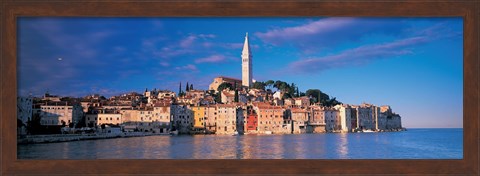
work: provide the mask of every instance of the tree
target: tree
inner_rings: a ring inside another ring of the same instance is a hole
[[[182,94],[181,81],[179,85],[179,90],[178,95],[181,96]]]
[[[295,95],[295,89],[296,85],[293,83],[292,82],[290,86],[287,85],[287,92],[293,97],[295,97],[294,93]]]
[[[298,87],[296,87],[296,97],[300,97],[300,93]]]
[[[269,80],[265,82],[265,85],[271,89],[275,82],[273,80]]]
[[[227,82],[224,82],[222,83],[218,86],[217,91],[220,92],[227,88],[229,88],[231,91],[233,88],[232,84]]]
[[[252,88],[257,89],[265,90],[265,83],[258,81],[254,83],[253,82]]]
[[[187,93],[189,90],[189,85],[187,81],[186,86],[186,88],[185,89]]]
[[[220,91],[216,94],[215,95],[215,102],[217,103],[221,103],[221,91]]]
[[[313,103],[317,103],[319,102],[323,104],[324,103],[329,100],[329,96],[326,94],[322,92],[318,89],[308,89],[306,92],[306,96],[310,97],[313,101]]]
[[[193,84],[191,84],[189,90],[193,90]]]
[[[339,104],[343,104],[341,102],[337,101],[335,97],[331,99],[327,101],[326,100],[324,106],[331,107]]]
[[[235,95],[234,100],[235,102],[239,102],[239,97],[238,90],[235,90]]]

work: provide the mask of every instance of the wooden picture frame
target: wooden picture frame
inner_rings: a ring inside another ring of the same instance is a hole
[[[1,147],[1,175],[20,175],[41,174],[45,175],[64,174],[86,174],[129,174],[133,175],[142,174],[210,174],[214,175],[223,174],[337,174],[429,174],[476,175],[480,174],[479,165],[479,144],[480,140],[479,131],[479,67],[479,45],[480,1],[462,1],[448,0],[438,1],[420,0],[416,1],[410,0],[400,2],[388,1],[356,2],[357,1],[344,2],[282,1],[278,2],[262,1],[128,1],[107,1],[101,2],[86,0],[62,1],[15,1],[7,0],[1,2],[0,12],[1,18],[1,59],[1,96],[0,123],[1,135],[0,139]],[[99,17],[159,17],[163,16],[176,17],[215,17],[222,16],[255,17],[342,16],[381,17],[464,17],[464,91],[463,159],[451,160],[428,160],[424,159],[404,160],[307,160],[303,159],[299,160],[188,160],[115,160],[111,159],[99,160],[17,160],[16,125],[17,66],[17,18],[30,16]]]

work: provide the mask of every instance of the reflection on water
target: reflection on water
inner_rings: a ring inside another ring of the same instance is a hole
[[[410,159],[421,158],[430,159],[434,158],[443,159],[461,159],[463,155],[463,129],[431,129],[424,131],[409,130],[405,132],[387,133],[310,134],[288,135],[247,135],[239,136],[217,135],[175,136],[154,136],[98,140],[43,144],[18,145],[18,159],[377,159]]]
[[[339,137],[338,150],[339,154],[339,158],[344,159],[349,157],[347,157],[348,155],[348,142],[347,135],[349,135],[345,133],[341,133]]]

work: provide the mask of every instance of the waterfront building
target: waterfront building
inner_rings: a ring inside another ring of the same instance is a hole
[[[318,106],[310,106],[310,114],[307,127],[307,133],[321,133],[325,132],[326,123],[325,122],[324,111]]]
[[[325,131],[328,132],[334,132],[338,129],[337,126],[337,125],[340,120],[339,121],[339,117],[337,114],[338,111],[332,108],[327,108],[323,107],[321,111],[319,112],[321,116],[324,116],[325,120]]]
[[[85,117],[85,121],[87,125],[87,126],[92,127],[100,126],[104,124],[107,125],[119,125],[123,123],[122,116],[118,111],[106,111],[108,112],[102,111],[104,112],[101,112],[93,114],[86,114]]]
[[[140,121],[139,113],[137,109],[134,109],[133,107],[131,108],[125,108],[120,110],[120,112],[122,115],[122,123],[131,122],[135,122]]]
[[[39,109],[35,109],[33,113],[38,113],[41,119],[41,125],[51,126],[52,125],[58,125],[65,126],[70,124],[71,123],[76,124],[80,121],[83,116],[83,112],[82,108],[79,104],[75,104],[66,102],[54,102],[56,103],[52,103],[41,105],[40,105]]]
[[[288,127],[284,126],[284,118],[285,108],[277,106],[272,106],[266,103],[254,103],[254,109],[258,114],[258,132],[261,133],[288,133]]]
[[[217,113],[217,117],[216,124],[217,128],[215,133],[218,134],[232,134],[236,131],[239,133],[243,133],[243,123],[244,121],[243,112],[242,108],[240,108],[233,104],[218,104],[216,105]]]
[[[249,87],[251,87],[252,83],[252,59],[253,55],[252,55],[249,43],[248,37],[248,33],[246,33],[244,44],[241,57],[242,57],[242,86]]]
[[[27,125],[27,122],[32,119],[33,109],[32,111],[33,103],[33,99],[31,96],[25,97],[19,97],[21,96],[17,97],[17,118],[22,121],[23,125]]]
[[[388,130],[400,129],[402,128],[401,121],[401,116],[393,112],[390,106],[381,106],[380,109],[381,114],[383,114],[383,117],[384,115],[386,120],[385,125],[385,129]]]
[[[248,108],[247,109],[246,127],[245,131],[248,132],[257,132],[258,130],[258,116],[254,109],[250,107]]]
[[[355,107],[355,115],[353,115],[351,116],[355,118],[356,125],[351,128],[355,127],[356,129],[365,130],[375,130],[375,120],[374,113],[372,110],[372,105],[364,103],[358,106],[353,106],[354,109]]]
[[[171,105],[171,114],[172,120],[171,125],[173,129],[170,130],[178,130],[179,133],[189,133],[193,128],[193,111],[186,105],[181,104],[177,104],[175,105]]]
[[[217,90],[219,85],[225,82],[230,83],[233,87],[233,85],[238,84],[236,85],[242,84],[242,80],[241,80],[234,78],[222,76],[214,78],[213,82],[209,85],[209,90],[215,90],[213,91],[218,92],[218,90]]]
[[[206,123],[205,129],[206,127],[207,132],[211,132],[212,133],[216,132],[217,124],[217,106],[213,105],[207,105],[205,112],[206,111],[205,123]]]
[[[338,112],[338,116],[337,120],[336,127],[335,129],[340,131],[341,132],[351,132],[352,130],[351,120],[352,118],[352,108],[348,105],[337,105],[334,107]]]
[[[207,107],[203,106],[193,106],[191,108],[194,114],[194,119],[193,117],[194,125],[194,130],[201,130],[205,129],[206,125],[206,121],[205,119],[207,114],[206,113]]]
[[[376,120],[376,130],[379,131],[383,131],[387,129],[387,115],[384,113],[379,113],[378,118]],[[378,107],[376,108],[381,108],[379,107]]]
[[[120,112],[122,115],[122,125],[124,130],[130,132],[139,130],[138,126],[140,126],[140,120],[139,111],[136,109],[132,108],[127,108],[120,110]],[[92,127],[88,123],[87,126]]]
[[[401,116],[397,114],[390,114],[392,115],[387,115],[387,118],[386,129],[390,130],[395,129],[402,129],[401,120]]]
[[[168,133],[170,128],[171,116],[171,104],[167,103],[157,103],[153,105],[154,121],[153,125],[154,124],[156,128],[153,129],[157,130],[158,128],[158,132],[161,133]]]
[[[298,108],[293,108],[289,111],[291,112],[292,128],[292,133],[297,134],[302,133],[306,133],[306,126],[308,122],[308,111],[304,109]]]

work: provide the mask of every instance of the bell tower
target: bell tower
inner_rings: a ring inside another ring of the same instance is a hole
[[[247,31],[245,38],[245,40],[243,48],[241,58],[242,56],[242,86],[251,87],[252,85],[252,56],[249,44],[248,36],[248,32]]]

